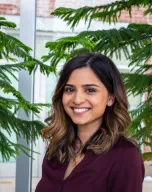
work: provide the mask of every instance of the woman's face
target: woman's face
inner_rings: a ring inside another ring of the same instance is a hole
[[[89,124],[100,126],[102,122],[102,117],[105,111],[106,105],[110,106],[113,102],[113,98],[109,95],[107,90],[105,86],[103,84],[89,67],[83,67],[85,68],[80,68],[73,71],[70,76],[64,88],[64,90],[62,100],[63,105],[66,112],[72,120],[76,125],[89,125]]]

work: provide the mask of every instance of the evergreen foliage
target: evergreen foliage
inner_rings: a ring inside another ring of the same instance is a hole
[[[21,137],[25,138],[27,142],[32,141],[34,142],[40,135],[40,131],[44,126],[43,122],[37,121],[30,121],[19,119],[17,116],[17,114],[20,109],[24,110],[25,114],[28,116],[32,113],[38,116],[42,107],[50,107],[50,105],[41,103],[35,104],[30,103],[30,102],[25,100],[20,92],[16,90],[12,83],[12,79],[19,81],[15,75],[15,72],[19,72],[21,70],[28,70],[30,75],[33,71],[34,73],[38,67],[43,74],[49,75],[53,70],[50,66],[45,65],[40,61],[34,58],[30,55],[31,48],[30,48],[14,37],[7,34],[3,32],[2,28],[14,28],[17,26],[13,23],[8,21],[4,18],[0,16],[0,60],[4,60],[13,63],[11,64],[3,64],[5,65],[0,64],[0,89],[1,93],[0,98],[0,154],[4,161],[8,161],[11,156],[15,158],[18,153],[19,155],[19,150],[21,150],[28,155],[28,151],[29,149],[22,145],[18,144],[12,142],[10,138],[11,138],[12,133],[15,133],[17,140]],[[11,93],[13,95],[13,99],[7,98],[7,93]],[[18,58],[22,58],[24,62],[18,63]]]
[[[76,9],[68,8],[61,7],[56,9],[52,14],[60,18],[68,24],[73,29],[77,26],[82,19],[83,19],[88,26],[88,30],[82,32],[75,36],[66,37],[58,39],[54,42],[49,42],[45,45],[50,50],[49,54],[42,57],[44,61],[50,60],[51,67],[55,70],[56,67],[60,60],[68,60],[75,55],[79,53],[92,51],[95,52],[100,52],[110,57],[116,56],[117,59],[121,59],[122,55],[123,54],[130,64],[128,65],[132,67],[132,73],[126,73],[122,74],[128,93],[129,94],[138,95],[142,96],[146,94],[147,96],[147,100],[139,104],[135,110],[130,111],[132,118],[132,123],[129,129],[129,133],[138,140],[140,146],[143,144],[149,145],[152,150],[152,72],[152,66],[146,62],[151,58],[152,54],[152,25],[148,24],[141,24],[133,23],[129,24],[126,28],[103,30],[89,31],[89,27],[94,19],[98,19],[100,21],[111,23],[113,22],[116,23],[120,17],[123,10],[129,11],[130,17],[132,16],[132,8],[135,6],[139,8],[144,6],[145,10],[144,15],[152,13],[152,0],[122,0],[118,1],[104,5],[92,7],[84,7]],[[148,160],[152,157],[152,152],[143,154],[143,159]]]
[[[150,0],[119,0],[121,1],[116,1],[112,3],[106,5],[102,5],[93,7],[89,7],[87,6],[77,9],[67,8],[61,7],[56,9],[52,14],[62,19],[63,19],[63,21],[67,22],[67,25],[71,25],[71,29],[72,28],[76,27],[82,18],[83,20],[84,18],[85,22],[88,22],[88,28],[90,25],[92,20],[93,20],[96,18],[101,20],[107,22],[111,23],[112,22],[116,23],[120,17],[122,11],[125,10],[129,12],[129,13],[131,17],[132,8],[133,6],[142,7],[140,6],[147,7],[149,8],[145,11],[145,15],[152,12],[151,11],[152,1]]]

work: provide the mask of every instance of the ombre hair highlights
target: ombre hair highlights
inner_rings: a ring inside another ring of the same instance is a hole
[[[47,155],[48,159],[56,158],[61,164],[71,159],[76,157],[76,153],[74,147],[78,142],[80,145],[81,153],[85,154],[88,150],[92,150],[96,154],[106,153],[115,143],[120,136],[125,136],[126,130],[130,123],[130,119],[128,111],[128,103],[125,89],[119,72],[114,63],[107,57],[101,54],[97,53],[84,53],[74,57],[65,64],[61,72],[52,100],[52,109],[51,116],[47,118],[48,126],[42,130],[42,134],[44,138],[48,143],[47,150]],[[101,125],[99,128],[83,146],[77,134],[77,127],[66,113],[63,107],[62,101],[62,97],[65,85],[69,78],[72,72],[76,69],[85,67],[89,67],[97,76],[105,86],[109,94],[113,95],[115,99],[112,106],[107,106],[103,116],[103,120]]]

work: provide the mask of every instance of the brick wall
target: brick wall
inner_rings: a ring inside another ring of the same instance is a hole
[[[42,17],[51,17],[50,14],[55,8],[62,7],[66,7],[77,8],[85,6],[92,6],[109,3],[113,1],[115,0],[112,0],[70,0],[37,0],[37,16]],[[139,9],[136,7],[135,6],[132,10],[132,17],[131,19],[127,11],[123,11],[121,16],[119,20],[119,22],[124,22],[128,23],[132,22],[141,23],[149,23],[149,25],[152,21],[152,17],[151,15],[143,16],[143,11],[144,13],[145,8],[141,8]],[[19,15],[20,13],[20,0],[0,0],[0,14],[13,15]]]
[[[4,14],[9,15],[19,15],[20,13],[20,0],[0,0],[0,14],[3,14],[6,15]]]
[[[122,11],[122,12],[121,16],[119,20],[120,22],[135,23],[143,23],[141,24],[146,23],[151,24],[152,22],[152,16],[150,15],[144,16],[145,7],[144,9],[144,7],[136,8],[138,7],[133,7],[132,10],[132,16],[130,19],[129,13],[126,11]]]
[[[94,6],[102,4],[109,3],[115,0],[80,0],[37,0],[37,16],[42,17],[53,17],[51,16],[50,16],[50,12],[52,12],[55,8],[60,7],[65,7],[78,8],[84,6]],[[20,13],[20,0],[0,0],[0,14],[13,15],[19,15]]]
[[[53,17],[49,14],[56,8],[61,7],[66,7],[77,8],[85,6],[94,6],[109,3],[115,1],[113,0],[70,0],[37,0],[37,16],[42,17]],[[140,8],[134,7],[132,10],[132,17],[131,19],[127,11],[123,11],[121,16],[119,20],[119,22],[124,22],[128,23],[132,22],[141,23],[149,23],[149,25],[152,21],[152,17],[151,15],[145,16],[143,16],[143,11],[144,13],[145,8]],[[0,14],[13,15],[19,15],[20,13],[20,0],[0,0]]]
[[[20,0],[0,0],[0,14],[9,15],[20,15]],[[55,0],[37,0],[37,16],[44,17],[48,17],[50,16],[50,12],[54,10]]]
[[[37,0],[37,16],[42,17],[51,17],[50,15],[50,11],[51,12],[55,9],[54,5],[55,7],[55,0]]]
[[[55,8],[60,7],[66,7],[77,8],[85,6],[92,6],[109,3],[115,0],[80,0],[56,0],[37,0],[37,16],[42,17],[51,17],[50,14]],[[119,20],[120,22],[124,22],[128,23],[132,22],[141,23],[149,23],[149,25],[152,21],[152,17],[151,15],[145,16],[143,18],[143,12],[145,9],[146,8],[141,8],[139,9],[135,7],[132,10],[132,17],[131,19],[127,11],[123,11],[121,16]],[[0,14],[13,15],[19,15],[20,13],[20,0],[0,0]]]
[[[56,0],[55,3],[55,8],[62,7],[75,8],[79,8],[85,6],[96,6],[98,5],[110,3],[114,1],[115,0]]]

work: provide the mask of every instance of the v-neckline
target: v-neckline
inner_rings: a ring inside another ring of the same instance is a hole
[[[87,153],[86,153],[82,160],[76,165],[68,176],[64,179],[65,175],[66,172],[70,162],[68,163],[67,164],[65,168],[64,174],[63,177],[63,182],[67,181],[70,177],[71,179],[71,177],[76,170],[82,166],[86,159],[88,155]]]

